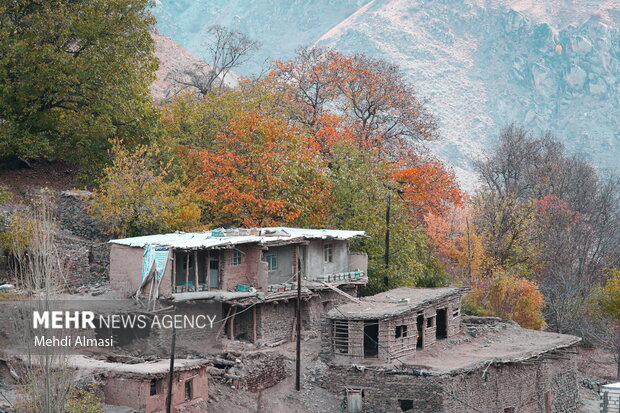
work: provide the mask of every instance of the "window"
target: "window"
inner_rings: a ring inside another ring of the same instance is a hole
[[[323,248],[324,250],[324,262],[331,263],[333,262],[333,244],[329,243],[330,244],[324,244]]]
[[[434,317],[431,317],[427,318],[427,320],[426,327],[428,328],[432,328],[434,325]]]
[[[156,379],[152,379],[150,382],[150,395],[152,396],[157,394],[158,380]]]
[[[407,337],[407,325],[399,325],[401,326],[396,326],[395,331],[395,338],[403,338]]]
[[[348,321],[344,320],[333,320],[333,344],[334,352],[337,353],[348,354],[349,334],[348,327]]]
[[[400,408],[401,408],[402,412],[413,411],[413,400],[398,399],[400,400],[398,400]]]
[[[515,413],[515,408],[513,407],[507,407],[509,408],[504,408],[504,413]]]
[[[241,264],[242,254],[242,252],[241,251],[237,249],[233,249],[232,260],[232,266],[237,266]]]
[[[190,400],[193,398],[192,379],[189,379],[185,381],[185,400]]]
[[[278,265],[277,254],[278,253],[272,252],[265,254],[265,261],[267,262],[268,266],[268,271],[273,271],[277,270]]]

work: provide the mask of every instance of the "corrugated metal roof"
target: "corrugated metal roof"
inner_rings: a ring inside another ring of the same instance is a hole
[[[176,233],[152,235],[121,239],[109,240],[110,243],[135,247],[144,247],[148,245],[156,247],[169,247],[179,249],[197,249],[232,246],[242,244],[253,243],[266,244],[305,239],[324,239],[347,240],[351,238],[365,236],[364,231],[290,228],[286,227],[257,228],[259,235],[233,235],[215,236],[211,231],[191,233]],[[237,232],[237,228],[230,230],[220,230],[231,234]]]

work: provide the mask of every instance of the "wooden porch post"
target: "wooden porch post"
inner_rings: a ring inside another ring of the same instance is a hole
[[[194,259],[195,269],[194,273],[195,277],[194,291],[198,291],[198,253],[196,249],[194,252]]]
[[[256,344],[257,338],[257,328],[256,309],[256,305],[254,305],[253,308],[253,343]]]
[[[188,288],[189,274],[189,269],[190,253],[188,250],[186,253],[186,262],[185,281],[185,288]]]

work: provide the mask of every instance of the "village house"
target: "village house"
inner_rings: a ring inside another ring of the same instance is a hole
[[[81,356],[71,356],[71,365],[79,370],[81,375],[92,375],[101,374],[105,375],[102,388],[105,405],[127,407],[142,413],[164,413],[166,409],[166,400],[168,392],[169,360],[164,359],[152,362],[131,364],[92,359]],[[207,406],[209,387],[209,376],[207,370],[208,361],[201,359],[176,359],[172,387],[172,411],[180,413],[202,413],[207,411]]]
[[[224,229],[195,233],[175,233],[111,240],[110,263],[110,286],[128,295],[147,296],[151,299],[166,299],[174,303],[204,300],[222,302],[222,313],[226,318],[226,323],[218,333],[233,339],[243,339],[253,342],[274,342],[290,339],[293,333],[295,300],[297,295],[297,282],[301,280],[303,304],[302,309],[304,327],[318,328],[321,314],[357,294],[357,287],[367,283],[367,255],[349,251],[349,239],[365,237],[364,231],[356,231],[276,227],[255,229]]]
[[[572,357],[579,337],[524,329],[513,322],[491,317],[470,317],[461,315],[461,297],[466,291],[462,288],[423,288],[405,287],[392,290],[336,307],[327,313],[322,322],[322,357],[330,367],[323,379],[325,387],[342,395],[348,412],[390,412],[455,413],[459,412],[512,413],[545,413],[576,412],[579,404],[576,365]]]

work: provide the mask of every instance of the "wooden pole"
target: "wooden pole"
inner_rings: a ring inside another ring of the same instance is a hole
[[[233,312],[231,317],[229,320],[229,339],[232,340],[234,339],[234,321],[236,314],[237,311],[236,306],[233,306]]]
[[[301,360],[301,281],[302,281],[298,271],[297,259],[295,259],[295,268],[297,275],[297,305],[296,314],[297,328],[296,357],[296,390],[300,391]],[[298,255],[298,245],[294,248],[296,252],[295,257],[299,256]]]
[[[185,288],[188,288],[189,274],[189,267],[190,257],[190,253],[188,250],[186,253],[186,262],[185,281]]]
[[[176,330],[174,322],[173,324],[170,359],[169,375],[168,382],[168,392],[166,402],[166,413],[172,413],[171,405],[172,407],[172,392],[174,372],[175,351],[176,341]]]
[[[207,281],[207,289],[210,290],[211,290],[210,279],[211,279],[210,272],[211,274],[210,263],[210,250],[208,250],[207,255],[207,275],[206,273]]]
[[[173,248],[172,252],[172,256],[173,264],[171,280],[172,292],[175,293],[176,291],[176,279],[177,267],[176,252]]]
[[[195,280],[194,291],[198,291],[198,253],[196,249],[194,252],[194,258],[195,272],[194,270]]]
[[[385,246],[385,256],[384,254],[385,268],[386,272],[384,276],[384,285],[389,288],[389,280],[387,272],[389,268],[390,241],[390,217],[391,199],[391,195],[389,192],[387,196],[386,219]]]
[[[256,305],[254,305],[253,308],[253,316],[252,314],[253,320],[253,343],[255,343],[256,345],[257,339],[257,328],[256,309]]]

